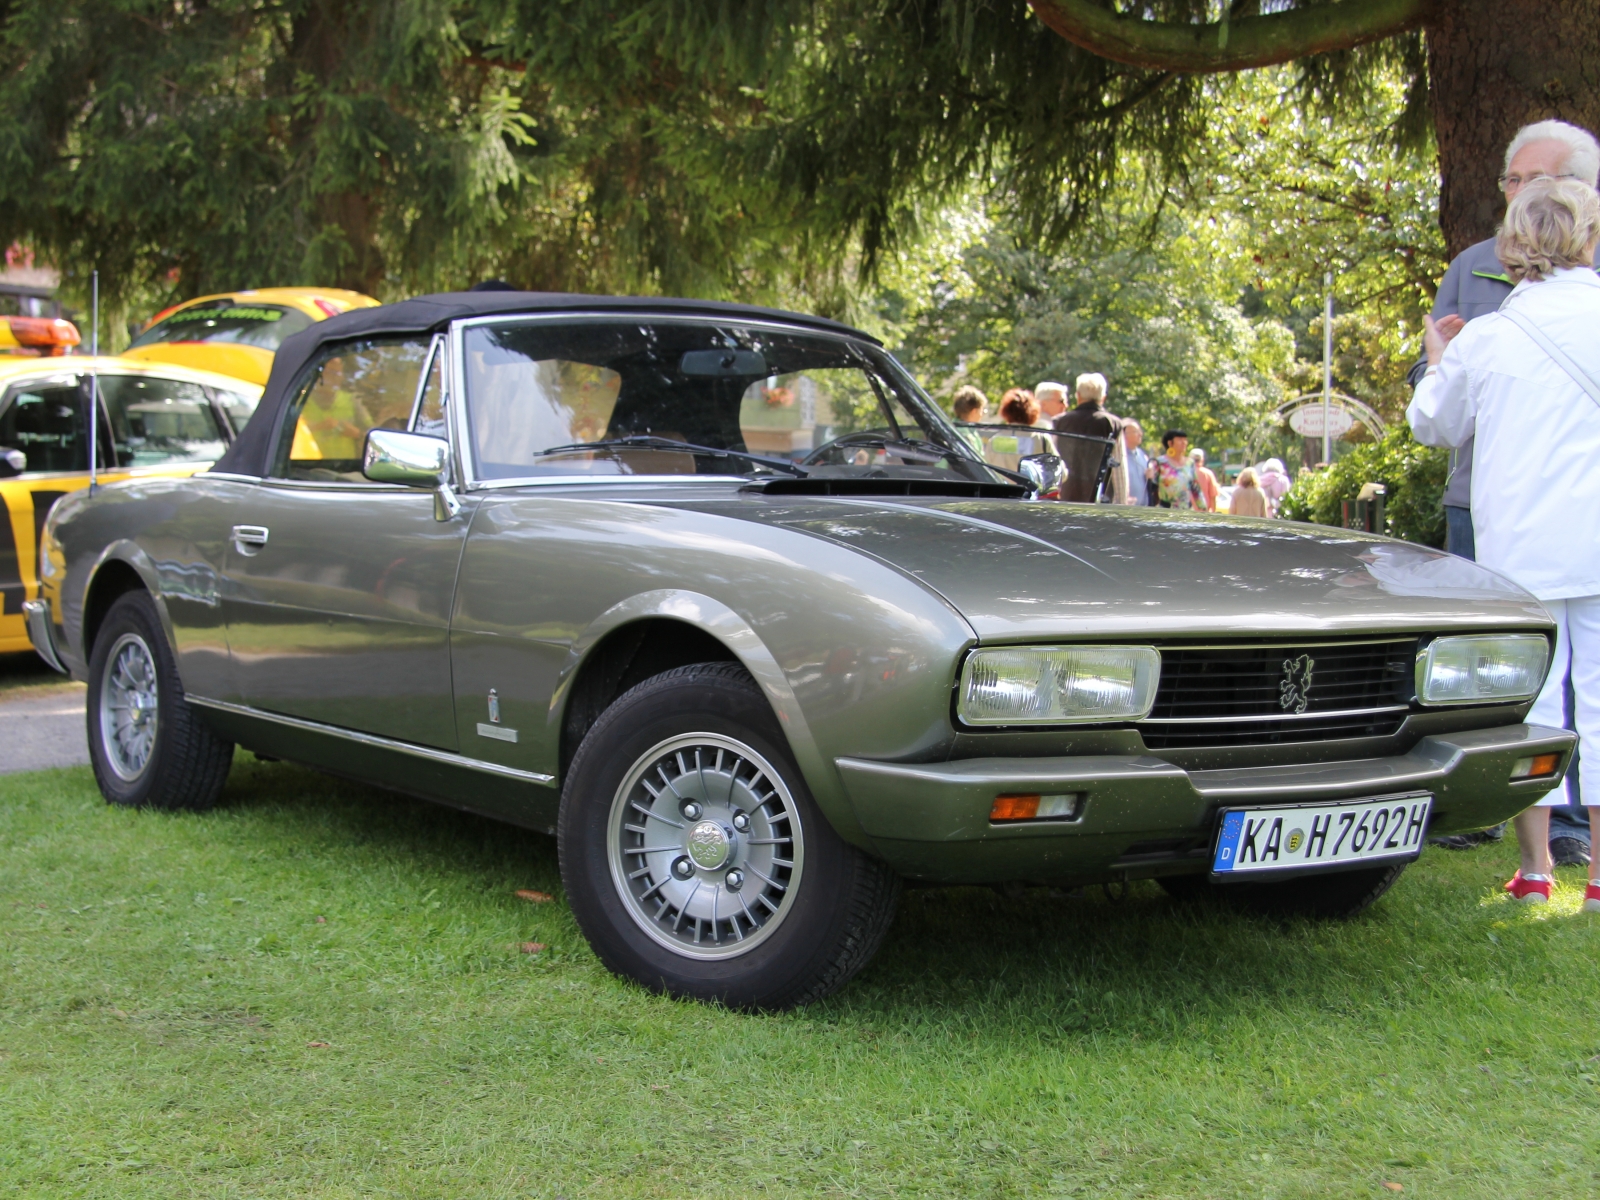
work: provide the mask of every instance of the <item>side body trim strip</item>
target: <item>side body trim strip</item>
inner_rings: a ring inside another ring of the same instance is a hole
[[[394,751],[414,757],[550,787],[556,781],[553,775],[517,769],[449,752],[370,734],[270,712],[247,706],[190,695],[185,698],[192,704],[265,721],[304,731],[337,737],[363,745]]]

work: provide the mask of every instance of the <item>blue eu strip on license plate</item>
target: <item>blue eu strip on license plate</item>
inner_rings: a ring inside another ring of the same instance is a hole
[[[1432,795],[1417,793],[1335,804],[1228,809],[1223,812],[1211,872],[1230,875],[1416,857],[1422,847],[1432,803]]]

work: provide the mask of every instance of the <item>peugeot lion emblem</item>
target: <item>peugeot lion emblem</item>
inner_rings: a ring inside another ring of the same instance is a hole
[[[1280,684],[1280,705],[1283,710],[1301,714],[1305,712],[1308,706],[1314,665],[1314,659],[1304,654],[1295,659],[1286,659],[1283,663],[1283,674]]]

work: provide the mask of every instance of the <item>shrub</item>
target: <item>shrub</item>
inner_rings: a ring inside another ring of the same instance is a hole
[[[1397,423],[1380,441],[1359,445],[1326,469],[1302,474],[1280,504],[1280,517],[1337,526],[1342,524],[1342,500],[1355,500],[1363,484],[1374,481],[1386,486],[1386,532],[1391,536],[1442,549],[1446,530],[1441,498],[1448,474],[1448,451],[1417,444],[1407,424]]]

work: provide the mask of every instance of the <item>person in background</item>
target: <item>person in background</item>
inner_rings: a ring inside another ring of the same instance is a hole
[[[1019,461],[1023,455],[1041,452],[1035,443],[1041,440],[1011,430],[991,436],[985,457],[991,464],[1015,472]],[[1040,407],[1032,392],[1024,388],[1011,388],[1002,395],[998,418],[1003,424],[1015,426],[1035,426],[1040,418]]]
[[[1033,393],[1040,406],[1040,422],[1054,426],[1054,422],[1067,411],[1067,390],[1064,384],[1051,381],[1042,381],[1033,389]]]
[[[1470,499],[1478,561],[1526,588],[1542,602],[1557,624],[1554,656],[1542,690],[1527,717],[1529,724],[1565,725],[1569,680],[1582,755],[1576,783],[1589,816],[1591,840],[1600,835],[1600,788],[1586,779],[1600,755],[1600,523],[1573,517],[1600,509],[1600,474],[1592,468],[1600,452],[1600,282],[1592,266],[1600,232],[1600,198],[1587,182],[1568,178],[1525,181],[1511,202],[1494,250],[1517,285],[1499,310],[1468,323],[1427,320],[1426,368],[1406,415],[1419,442],[1454,447],[1476,438]],[[1548,901],[1553,865],[1548,836],[1551,808],[1567,805],[1568,781],[1515,818],[1522,864],[1505,889],[1519,902]],[[1584,911],[1600,913],[1600,858],[1591,862]]]
[[[1270,507],[1266,496],[1260,485],[1259,478],[1254,468],[1246,467],[1241,471],[1231,496],[1229,511],[1231,515],[1264,518],[1270,516]]]
[[[1083,503],[1092,503],[1102,500],[1118,504],[1125,503],[1127,493],[1126,448],[1122,438],[1122,420],[1106,410],[1107,382],[1101,373],[1084,373],[1075,382],[1077,406],[1057,417],[1053,425],[1058,434],[1077,435],[1057,438],[1059,451],[1068,467],[1067,481],[1062,490],[1062,500]],[[1107,439],[1112,441],[1110,471],[1103,489],[1099,485],[1101,468],[1105,460]]]
[[[1541,177],[1577,178],[1594,188],[1600,180],[1600,146],[1588,131],[1561,121],[1549,120],[1525,126],[1515,135],[1507,149],[1500,184],[1508,204],[1528,182]],[[1496,239],[1490,238],[1469,247],[1450,264],[1437,292],[1431,316],[1445,336],[1452,336],[1466,323],[1497,310],[1512,290],[1513,281],[1496,254]],[[1474,541],[1470,501],[1474,441],[1471,436],[1451,454],[1451,471],[1444,494],[1447,551],[1473,559]],[[1409,377],[1413,387],[1419,382],[1425,363],[1419,362]]]
[[[1204,498],[1197,479],[1193,462],[1188,453],[1188,434],[1180,430],[1167,430],[1162,437],[1163,453],[1150,465],[1157,487],[1157,503],[1160,507],[1185,510],[1204,510]]]
[[[981,390],[971,385],[964,385],[956,390],[952,398],[952,411],[956,421],[965,424],[980,424],[985,418],[988,400]],[[977,430],[961,428],[958,432],[971,448],[981,457],[984,452],[983,440]]]
[[[1201,489],[1205,511],[1216,511],[1220,487],[1217,477],[1205,464],[1205,452],[1199,448],[1195,448],[1190,451],[1190,457],[1194,465],[1196,479]]]
[[[1127,496],[1124,503],[1137,506],[1144,506],[1150,503],[1147,486],[1150,462],[1148,454],[1142,450],[1143,431],[1141,423],[1132,418],[1123,418],[1123,439],[1125,450],[1125,469],[1124,474],[1127,485]]]
[[[1600,145],[1589,131],[1564,122],[1549,119],[1520,128],[1507,148],[1500,184],[1508,205],[1526,184],[1542,177],[1579,179],[1594,188],[1600,181]],[[1445,337],[1453,336],[1465,324],[1497,310],[1512,291],[1513,281],[1498,257],[1494,237],[1467,248],[1451,263],[1439,287],[1431,316]],[[1475,439],[1470,435],[1452,451],[1449,475],[1443,499],[1446,522],[1446,550],[1470,559],[1474,557],[1474,524],[1470,504]],[[1558,865],[1582,865],[1588,862],[1592,846],[1581,810],[1575,805],[1552,814],[1550,837]],[[1504,826],[1478,833],[1454,835],[1438,839],[1435,843],[1452,849],[1467,849],[1502,838]],[[1419,360],[1408,379],[1415,387],[1427,362]],[[1569,694],[1567,709],[1571,713],[1572,699]],[[1562,724],[1573,729],[1570,718]]]
[[[1293,486],[1282,461],[1276,458],[1270,458],[1260,465],[1259,472],[1260,485],[1269,505],[1269,516],[1276,516],[1282,499]]]

